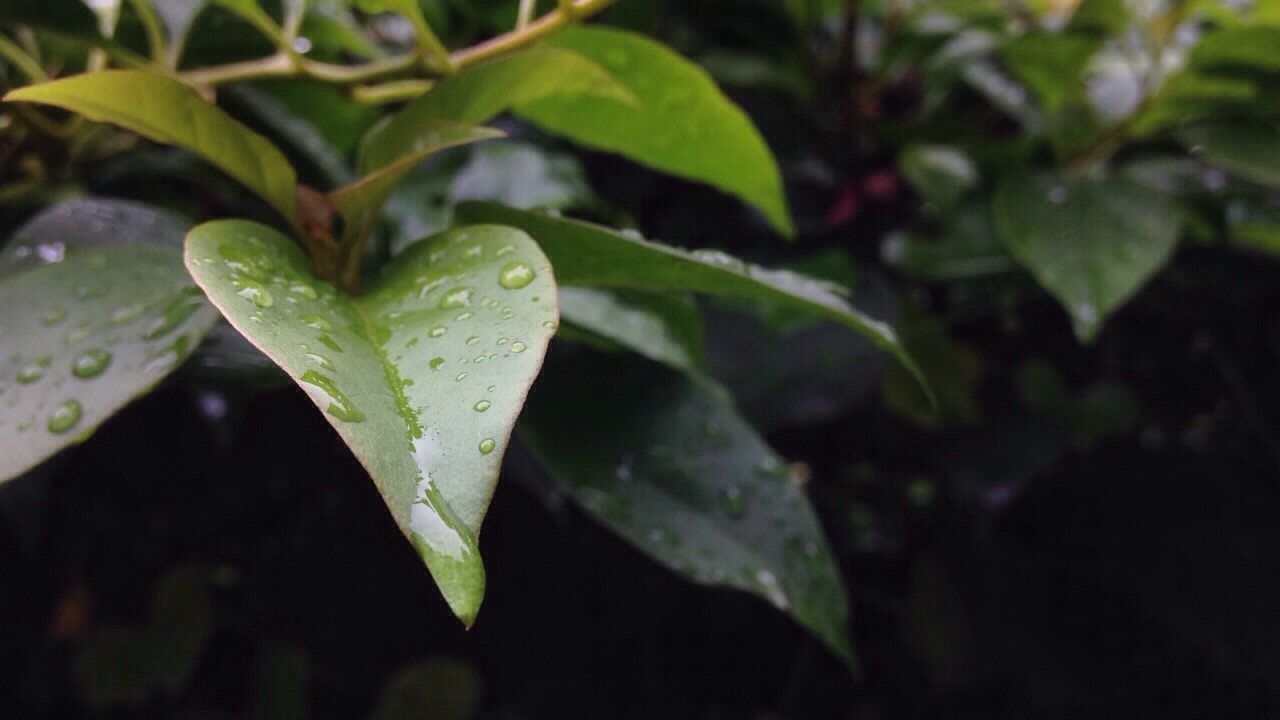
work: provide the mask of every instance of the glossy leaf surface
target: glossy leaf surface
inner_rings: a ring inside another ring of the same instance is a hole
[[[134,398],[147,392],[181,363],[218,317],[184,272],[178,249],[145,245],[112,245],[83,248],[56,262],[17,273],[0,282],[0,400],[0,481],[14,478],[69,445],[85,440],[101,423]]]
[[[998,236],[1013,255],[1067,309],[1078,337],[1088,342],[1097,334],[1106,318],[1126,302],[1167,262],[1176,244],[1180,220],[1167,195],[1122,177],[1063,177],[1048,172],[1008,176],[1000,182],[993,200],[993,219]]]
[[[189,270],[230,322],[300,384],[368,471],[398,525],[420,554],[456,615],[470,626],[483,597],[484,571],[476,544],[481,522],[493,492],[508,437],[558,322],[555,283],[547,260],[527,234],[507,227],[481,226],[458,229],[417,244],[397,258],[366,295],[351,300],[314,276],[300,247],[271,228],[245,221],[219,221],[199,226],[188,236],[186,258]]]
[[[295,225],[296,178],[293,169],[283,154],[268,141],[198,95],[195,90],[180,82],[154,73],[132,70],[113,70],[73,76],[12,91],[5,96],[6,101],[30,102],[57,106],[83,115],[93,120],[115,124],[159,142],[183,146],[197,153],[259,195]]]
[[[688,371],[696,370],[701,363],[703,348],[703,331],[697,307],[689,299],[675,296],[646,293],[612,291],[596,288],[566,287],[560,289],[560,310],[565,325],[583,329],[619,346],[671,367]]]
[[[749,118],[723,94],[705,71],[658,42],[630,32],[594,26],[572,28],[552,37],[547,43],[591,58],[617,77],[639,100],[639,107],[592,95],[556,95],[517,106],[517,113],[545,128],[587,146],[621,154],[637,162],[668,173],[709,184],[759,208],[777,230],[789,236],[794,232],[782,187],[780,172],[769,148]]]
[[[1275,188],[1280,188],[1280,129],[1260,123],[1236,122],[1216,122],[1196,125],[1182,129],[1178,134],[1179,139],[1201,158],[1249,180]]]
[[[695,292],[718,296],[759,300],[838,322],[869,337],[878,347],[893,354],[909,368],[915,369],[890,326],[864,315],[848,303],[842,288],[786,270],[773,270],[751,265],[717,250],[689,251],[645,240],[597,225],[483,203],[465,203],[456,210],[462,222],[492,222],[519,227],[534,237],[555,266],[559,283],[568,286],[607,287],[655,291]]]
[[[667,567],[699,583],[731,587],[757,594],[791,615],[845,659],[852,657],[847,635],[847,602],[835,564],[804,493],[790,480],[786,465],[736,412],[726,392],[710,381],[697,380],[655,364],[619,356],[550,367],[537,385],[520,433],[551,474],[589,514]]]

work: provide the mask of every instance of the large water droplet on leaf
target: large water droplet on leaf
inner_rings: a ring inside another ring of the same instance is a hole
[[[51,415],[47,423],[47,427],[50,432],[61,434],[68,431],[78,423],[82,415],[82,409],[80,403],[74,400],[67,400],[57,407]]]
[[[513,261],[503,266],[499,273],[499,284],[505,289],[520,289],[530,284],[536,276],[532,267],[523,262]]]
[[[110,363],[112,356],[110,352],[97,348],[84,351],[75,358],[72,363],[72,373],[76,378],[87,379],[99,376]]]

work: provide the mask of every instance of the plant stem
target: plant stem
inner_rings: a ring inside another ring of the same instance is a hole
[[[35,59],[5,35],[0,34],[0,57],[8,61],[19,71],[32,82],[40,82],[48,79],[47,75],[44,70]]]
[[[515,27],[518,31],[527,27],[533,18],[536,7],[536,0],[520,0]]]
[[[166,42],[164,32],[160,22],[150,2],[146,0],[129,0],[143,28],[147,41],[150,56],[152,60],[158,63],[164,63]]]
[[[561,0],[555,10],[530,23],[526,27],[509,32],[453,54],[454,65],[459,69],[527,46],[542,39],[575,20],[587,17],[602,10],[611,4],[612,0],[581,0],[565,1]]]
[[[414,79],[403,79],[390,81],[375,85],[357,85],[351,89],[352,98],[359,102],[369,104],[381,104],[409,100],[428,91],[434,83],[430,80]]]

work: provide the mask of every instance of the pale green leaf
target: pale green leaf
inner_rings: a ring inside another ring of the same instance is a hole
[[[992,203],[995,231],[1013,256],[1065,307],[1071,317],[1078,337],[1085,342],[1094,339],[1106,318],[1131,298],[1169,259],[1176,245],[1180,223],[1177,211],[1166,194],[1119,176],[1061,176],[1047,172],[1008,175],[999,184]]]
[[[181,82],[158,74],[134,70],[113,70],[73,76],[11,91],[3,99],[12,102],[31,102],[55,106],[79,113],[93,120],[115,124],[159,142],[183,146],[197,153],[262,197],[292,223],[297,226],[295,211],[296,178],[294,171],[283,154],[268,141],[200,97],[196,91]]]
[[[852,661],[847,625],[847,602],[836,566],[803,491],[789,478],[786,465],[736,412],[726,392],[716,384],[626,356],[596,356],[549,367],[531,397],[520,435],[554,478],[593,517],[667,567],[700,584],[726,586],[756,594],[792,616],[844,659]]]
[[[178,248],[146,245],[103,245],[81,248],[59,261],[23,271],[0,282],[0,417],[0,481],[15,478],[66,446],[82,441],[115,412],[157,384],[182,362],[218,317],[186,275]]]
[[[556,95],[518,104],[516,113],[549,130],[590,147],[614,152],[661,171],[708,184],[759,208],[777,230],[789,236],[794,232],[784,195],[780,171],[769,148],[746,114],[724,95],[705,71],[656,41],[625,31],[594,26],[572,28],[552,37],[548,44],[590,57],[621,81],[639,100],[639,107],[594,95]]]
[[[481,522],[491,498],[511,429],[558,323],[556,289],[550,266],[534,242],[519,230],[493,226],[462,227],[415,245],[396,259],[365,295],[352,300],[313,276],[304,253],[294,242],[268,227],[245,221],[218,221],[197,227],[187,238],[186,262],[192,274],[229,321],[293,378],[308,394],[370,474],[396,522],[424,560],[454,613],[470,626],[483,597],[484,572],[476,544]]]

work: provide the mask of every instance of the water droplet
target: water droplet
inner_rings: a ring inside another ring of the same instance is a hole
[[[725,513],[732,518],[736,519],[740,518],[744,515],[746,507],[746,501],[741,489],[735,485],[730,485],[723,490],[722,497],[722,503]]]
[[[522,353],[528,348],[522,341],[516,341],[511,343],[511,348],[510,348],[513,353]]]
[[[474,316],[474,312],[467,311],[457,315],[455,318],[456,321],[465,321],[470,319]]]
[[[342,353],[342,348],[333,338],[326,334],[321,334],[315,338],[333,352]]]
[[[533,268],[524,262],[512,261],[503,266],[499,273],[499,285],[506,289],[520,289],[530,284],[536,276]]]
[[[324,369],[333,371],[335,368],[329,359],[321,355],[308,352],[304,354],[308,359],[317,364]]]
[[[455,381],[461,382],[461,381],[465,380],[467,376],[467,372],[462,372],[455,376]]]
[[[290,292],[311,300],[318,300],[318,293],[313,287],[305,283],[295,282],[288,287]]]
[[[556,330],[558,328],[558,324],[554,321],[544,321],[543,326],[544,328],[552,330]]]
[[[301,314],[297,317],[303,324],[312,329],[324,332],[332,331],[332,325],[326,320],[318,315],[310,314]]]
[[[133,304],[122,306],[116,309],[111,316],[111,323],[119,325],[127,324],[132,322],[142,315],[146,306],[142,303],[133,303]]]
[[[268,308],[274,305],[274,298],[263,284],[254,280],[238,278],[232,282],[236,288],[236,294],[262,308]]]
[[[81,404],[74,400],[67,400],[56,408],[48,420],[47,427],[49,431],[58,434],[66,432],[76,425],[82,416]]]
[[[432,338],[437,338],[441,337],[447,333],[447,327],[442,325],[434,325],[428,332],[428,336]]]
[[[1054,204],[1063,204],[1068,198],[1068,191],[1066,187],[1061,185],[1054,185],[1049,189],[1047,197],[1050,202]]]
[[[29,384],[42,378],[50,365],[51,359],[46,356],[28,363],[18,370],[15,379],[22,384]]]
[[[465,342],[467,346],[473,345],[480,340],[479,336],[472,335],[467,338]]]
[[[100,349],[90,349],[81,353],[72,362],[72,374],[76,377],[83,379],[95,378],[102,373],[110,363],[112,356],[110,352]]]
[[[437,370],[445,363],[444,358],[437,356],[432,358],[429,362],[429,366],[432,371]]]
[[[756,572],[755,579],[771,603],[782,610],[789,606],[789,602],[778,581],[777,577],[770,570],[762,569]]]
[[[44,326],[48,327],[57,325],[65,319],[67,315],[67,311],[64,307],[59,306],[48,309],[41,317],[41,322]]]
[[[320,374],[311,369],[303,373],[301,380],[319,389],[329,398],[330,402],[326,410],[330,415],[342,421],[357,423],[363,421],[365,417],[363,413],[356,408],[331,378]]]
[[[493,452],[496,447],[496,441],[491,438],[486,438],[479,443],[478,448],[481,453],[487,455]]]
[[[178,327],[196,311],[202,306],[198,303],[193,301],[188,297],[179,297],[170,302],[149,325],[143,335],[143,340],[155,340],[168,334]]]
[[[312,48],[312,43],[306,36],[297,36],[292,43],[292,49],[299,54],[307,54]]]
[[[474,410],[478,412],[484,412],[488,410],[491,406],[490,401],[486,400],[479,400],[473,407]]]
[[[515,250],[514,246],[509,244],[501,247],[495,252],[498,257],[502,257],[511,254]]]
[[[473,293],[473,289],[469,287],[463,286],[452,289],[445,293],[440,302],[439,307],[442,309],[451,309],[470,306]]]

